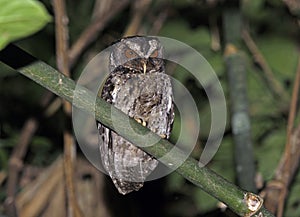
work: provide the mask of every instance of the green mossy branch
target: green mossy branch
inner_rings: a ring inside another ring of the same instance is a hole
[[[242,216],[251,216],[255,214],[249,209],[247,201],[249,194],[226,180],[209,169],[205,167],[199,167],[197,161],[191,157],[184,161],[185,157],[184,153],[172,145],[169,141],[162,139],[158,136],[132,119],[129,120],[134,132],[142,135],[147,134],[147,138],[150,140],[158,141],[155,145],[141,148],[158,159],[164,156],[164,164],[174,170],[174,165],[179,165],[176,171],[190,181],[201,188],[212,196],[226,204],[232,210],[236,213]],[[40,61],[36,61],[21,68],[15,67],[8,63],[6,63],[27,77],[64,99],[72,103],[76,107],[88,113],[95,113],[95,118],[105,125],[113,129],[123,137],[135,144],[145,144],[142,137],[137,138],[133,135],[127,132],[128,124],[128,116],[115,108],[100,98],[97,98],[96,103],[94,101],[95,97],[93,93],[83,87],[77,86],[75,82],[48,65]],[[274,216],[262,206],[258,212],[263,216]],[[118,126],[116,130],[112,124],[111,111],[115,114],[114,119],[118,120]],[[74,100],[74,92],[76,86],[76,100]],[[172,148],[174,154],[167,155]],[[251,194],[254,198],[260,199],[257,195]],[[5,59],[1,58],[1,51],[0,58],[5,64]]]
[[[223,16],[224,24],[224,32],[226,45],[224,61],[226,65],[227,71],[230,99],[231,117],[231,121],[234,143],[234,150],[236,170],[237,178],[239,186],[249,191],[257,192],[255,181],[255,164],[251,134],[251,124],[248,110],[247,87],[247,81],[246,64],[242,53],[237,49],[241,41],[242,19],[239,8],[232,8],[225,11]]]

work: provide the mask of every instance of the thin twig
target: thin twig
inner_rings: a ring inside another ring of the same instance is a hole
[[[16,217],[18,216],[15,204],[15,198],[16,188],[18,181],[18,176],[23,167],[23,161],[24,157],[27,152],[29,142],[30,142],[32,137],[35,133],[38,126],[38,121],[34,118],[29,118],[24,125],[19,139],[17,143],[9,160],[9,171],[7,185],[7,197],[5,202],[7,214],[12,217]]]
[[[293,134],[294,124],[296,114],[298,98],[300,83],[300,58],[299,56],[298,65],[293,90],[292,97],[290,105],[290,109],[287,128],[287,138],[284,152],[281,159],[276,171],[274,179],[268,183],[266,190],[264,192],[266,195],[266,205],[272,212],[276,212],[278,217],[282,217],[283,215],[285,200],[287,196],[289,186],[293,178],[298,167],[300,156],[300,145],[299,141],[300,133],[300,124]]]
[[[219,51],[221,49],[220,34],[216,16],[214,14],[209,16],[209,26],[211,34],[211,49],[214,51]]]
[[[292,152],[289,157],[290,158],[288,161],[283,153],[282,158],[276,171],[276,175],[273,180],[269,181],[265,189],[261,194],[265,199],[265,205],[268,210],[273,213],[277,213],[275,215],[279,217],[283,215],[284,201],[287,195],[289,186],[296,172],[299,165],[300,155],[300,124],[297,128],[292,134],[291,140]],[[287,167],[288,163],[286,162],[290,162],[290,168]]]
[[[283,0],[283,1],[289,9],[291,13],[299,18],[300,16],[300,2],[297,0]]]
[[[283,215],[283,210],[285,202],[285,199],[287,195],[289,185],[295,172],[290,170],[293,168],[291,165],[296,162],[291,162],[293,153],[292,134],[294,127],[294,123],[296,115],[298,98],[300,83],[300,56],[298,60],[298,65],[296,74],[295,79],[292,95],[290,106],[287,129],[287,137],[284,154],[284,158],[286,162],[284,165],[283,171],[288,174],[283,175],[285,176],[283,177],[288,177],[286,182],[284,182],[285,185],[283,186],[285,190],[282,191],[280,197],[278,209],[277,216],[280,217]],[[281,171],[278,175],[276,171],[276,175],[281,176]]]
[[[216,14],[212,13],[209,13],[209,27],[211,34],[211,45],[210,45],[212,50],[215,51],[219,51],[221,48],[220,35],[219,28],[217,22],[217,18]],[[217,0],[208,0],[207,3],[208,7],[209,5],[209,10],[211,11],[215,10],[216,7],[218,2]]]
[[[162,10],[157,17],[153,23],[151,30],[149,32],[150,35],[157,35],[161,29],[169,14],[170,9],[168,6]]]
[[[70,78],[69,62],[68,51],[68,18],[66,13],[65,4],[65,0],[54,0],[53,5],[55,14],[56,40],[56,59],[58,69],[65,75]],[[64,162],[65,180],[65,184],[67,192],[68,208],[68,216],[80,217],[84,215],[83,214],[80,209],[76,197],[74,183],[74,166],[76,149],[74,139],[72,135],[69,131],[69,129],[64,129]],[[68,101],[64,101],[63,105],[65,113],[68,117],[71,115],[71,105]]]
[[[143,18],[152,0],[137,0],[133,2],[132,7],[132,18],[127,27],[123,35],[124,37],[129,36],[136,35],[140,33],[141,25]]]
[[[269,86],[274,94],[279,98],[283,100],[280,101],[286,102],[289,98],[288,94],[286,92],[279,81],[276,79],[272,70],[257,46],[247,30],[244,28],[242,31],[242,37],[249,50],[252,54],[255,60],[260,66],[265,75],[267,81]]]
[[[109,11],[112,7],[116,1],[117,0],[104,0],[106,1],[100,0],[95,0],[94,7],[93,5],[93,10],[91,18],[93,20],[97,19],[99,17],[104,16],[102,15],[108,12],[106,11]]]
[[[5,171],[0,171],[0,186],[2,186],[3,182],[6,180],[7,176],[7,172]]]
[[[19,140],[14,149],[9,161],[9,165],[7,185],[7,191],[6,189],[7,197],[5,203],[6,210],[9,216],[17,216],[17,212],[15,204],[15,195],[17,187],[18,179],[19,174],[23,167],[23,161],[24,157],[27,152],[28,146],[38,127],[39,123],[37,119],[30,117],[26,121],[21,131]],[[42,107],[46,107],[49,103],[53,95],[52,93],[47,91],[41,99],[40,104]]]
[[[287,158],[288,159],[289,159],[288,156],[292,153],[291,144],[290,145],[292,133],[294,127],[294,123],[297,109],[297,105],[299,92],[300,82],[300,58],[299,56],[298,62],[297,73],[296,71],[295,81],[293,89],[291,101],[290,105],[290,109],[289,113],[287,129],[287,139],[285,147],[285,154]]]
[[[16,202],[21,217],[27,217],[46,216],[46,214],[42,212],[48,207],[49,203],[49,199],[52,195],[57,197],[56,193],[58,184],[59,182],[63,181],[63,159],[59,156],[48,168],[44,169],[42,173],[32,182],[31,182],[17,195]]]
[[[65,12],[65,4],[64,0],[53,0],[53,4],[55,15],[55,23],[56,43],[56,63],[59,70],[64,74],[69,77],[70,77],[70,73],[68,63],[68,57],[67,53],[68,49],[68,31],[67,27],[68,23],[68,18]]]
[[[69,58],[69,66],[72,67],[84,50],[94,41],[95,41],[99,34],[104,28],[111,19],[123,9],[125,8],[125,7],[129,2],[129,0],[123,0],[119,1],[115,1],[117,2],[105,13],[92,22],[82,33],[75,43],[74,43],[70,49],[68,54]]]

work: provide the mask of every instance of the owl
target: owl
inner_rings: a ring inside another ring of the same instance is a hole
[[[163,48],[158,39],[154,37],[134,36],[121,39],[113,45],[109,60],[109,68],[110,72],[102,88],[98,94],[105,100],[138,122],[163,138],[169,139],[174,118],[174,111],[172,87],[170,78],[165,72],[165,67],[163,57]],[[99,122],[97,122],[97,126],[99,133],[99,146],[102,163],[119,192],[124,195],[133,191],[137,191],[142,187],[145,180],[158,165],[158,160],[151,156]]]

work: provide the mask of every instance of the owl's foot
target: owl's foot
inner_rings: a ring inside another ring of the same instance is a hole
[[[160,134],[160,136],[163,140],[164,139],[168,136],[165,134]]]
[[[147,122],[140,118],[134,117],[134,118],[138,123],[142,124],[142,126],[146,127],[147,126]]]

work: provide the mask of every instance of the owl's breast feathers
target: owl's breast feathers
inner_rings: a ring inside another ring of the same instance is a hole
[[[127,62],[123,65],[121,65],[115,68],[108,76],[101,92],[101,98],[105,99],[108,103],[113,103],[113,96],[115,87],[118,87],[125,84],[128,80],[142,75],[143,74],[148,75],[152,73],[164,73],[164,67],[163,60],[161,59],[154,58],[150,58],[147,60],[146,69],[146,73],[143,73],[144,70],[140,60],[142,60],[139,58],[134,60]]]
[[[101,97],[131,117],[134,118],[155,133],[159,135],[164,135],[164,138],[169,138],[174,117],[173,104],[173,98],[171,82],[169,76],[165,74],[162,67],[158,66],[148,70],[147,73],[143,73],[139,70],[125,66],[118,66],[108,77],[102,90]],[[102,160],[105,168],[109,173],[120,193],[125,194],[142,187],[145,180],[158,164],[158,161],[120,136],[116,133],[98,123],[100,137],[100,148]]]
[[[123,67],[117,67],[115,71],[110,74],[102,90],[102,98],[133,118],[140,118],[146,122],[148,128],[159,135],[166,134],[168,139],[170,133],[166,131],[170,129],[164,129],[169,120],[170,113],[173,113],[172,100],[172,88],[170,79],[168,75],[159,71],[148,73],[145,74],[122,66]]]

